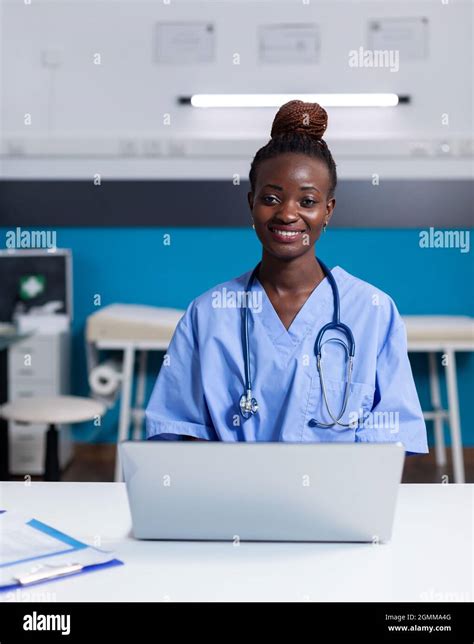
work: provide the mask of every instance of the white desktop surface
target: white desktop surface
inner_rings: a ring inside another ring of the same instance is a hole
[[[0,601],[315,601],[473,601],[474,520],[473,516],[474,484],[401,484],[392,542],[385,544],[261,543],[138,541],[130,537],[131,523],[124,483],[4,482],[0,484],[0,509],[22,511],[92,545],[113,550],[126,565],[46,583],[0,594]]]

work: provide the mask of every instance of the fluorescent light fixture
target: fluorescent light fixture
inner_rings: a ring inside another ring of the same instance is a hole
[[[325,94],[196,94],[188,98],[183,97],[178,100],[182,104],[189,104],[195,107],[223,107],[230,108],[253,107],[278,107],[291,100],[297,99],[307,102],[316,102],[325,107],[391,107],[396,106],[401,102],[405,103],[409,101],[409,96],[402,97],[394,93],[327,93]]]

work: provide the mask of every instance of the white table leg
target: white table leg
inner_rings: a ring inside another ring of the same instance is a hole
[[[429,363],[430,385],[430,392],[431,402],[434,412],[442,410],[441,401],[439,374],[437,366],[437,356],[435,352],[428,352]],[[443,418],[439,415],[435,415],[434,420],[435,455],[437,466],[445,466],[447,461],[446,456],[444,436]]]
[[[458,396],[456,370],[455,350],[449,349],[445,352],[447,357],[446,374],[449,414],[450,431],[451,435],[452,451],[454,478],[454,483],[464,483],[465,479],[462,442],[460,422],[459,403]]]
[[[146,376],[148,352],[145,350],[139,351],[138,362],[138,370],[136,390],[134,410],[135,412],[133,434],[133,440],[139,440],[142,438],[143,416],[140,412],[142,412],[145,400]]]
[[[117,441],[117,445],[120,441],[129,439],[131,395],[135,352],[133,346],[126,346],[124,350],[121,393],[120,414]],[[115,475],[114,480],[118,482],[122,481],[122,473],[118,450],[116,449]]]

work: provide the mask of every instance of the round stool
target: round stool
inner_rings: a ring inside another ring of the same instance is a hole
[[[45,468],[45,474],[44,479],[48,481],[58,481],[60,477],[60,471],[58,449],[58,442],[59,436],[57,428],[57,424],[72,424],[87,421],[103,415],[105,411],[105,405],[90,398],[73,396],[34,397],[27,399],[18,399],[7,403],[0,407],[0,415],[8,420],[24,423],[44,423],[50,426],[46,433]]]

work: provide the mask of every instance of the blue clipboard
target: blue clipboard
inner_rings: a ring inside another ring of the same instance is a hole
[[[32,519],[25,524],[57,540],[59,549],[54,552],[42,555],[22,558],[17,560],[4,563],[0,563],[0,573],[6,570],[11,566],[16,566],[25,564],[24,568],[28,568],[28,562],[34,562],[47,568],[48,562],[52,558],[67,554],[88,550],[103,554],[107,554],[106,552],[82,542],[36,519]],[[108,561],[83,565],[79,570],[75,570],[71,572],[63,572],[60,574],[54,574],[54,569],[49,568],[48,575],[37,580],[24,583],[20,581],[6,585],[0,585],[0,593],[17,588],[29,587],[33,585],[50,582],[69,577],[115,566],[124,565],[122,561],[112,557]],[[0,514],[6,513],[6,510],[0,510]]]

